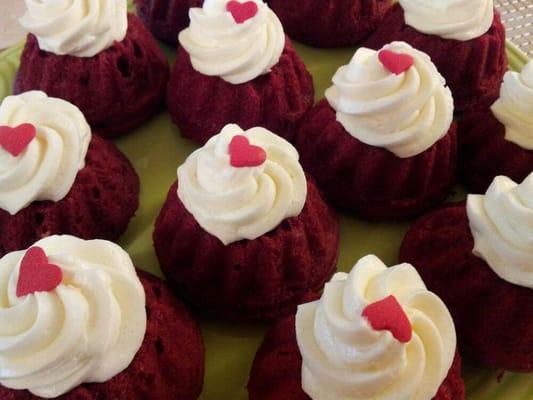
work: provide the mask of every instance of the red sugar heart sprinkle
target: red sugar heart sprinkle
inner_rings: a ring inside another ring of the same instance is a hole
[[[409,319],[395,297],[391,295],[379,301],[373,303],[369,305],[363,310],[362,314],[368,321],[374,330],[380,331],[385,330],[390,331],[395,338],[402,343],[406,343],[410,341],[412,336],[412,328]]]
[[[26,149],[29,144],[36,136],[36,129],[34,125],[27,123],[13,128],[8,126],[0,126],[0,147],[4,148],[8,152],[15,157],[21,154]]]
[[[17,285],[16,294],[19,298],[37,292],[49,292],[53,290],[61,284],[63,276],[62,270],[58,266],[48,263],[48,258],[43,249],[39,247],[33,247],[28,249],[21,262],[19,273],[19,277]]]
[[[410,55],[397,53],[389,50],[381,50],[378,55],[380,61],[386,69],[395,74],[398,75],[408,70],[414,63],[414,59]]]
[[[226,6],[226,10],[231,13],[234,19],[237,24],[241,24],[250,19],[254,17],[258,13],[258,8],[257,4],[253,1],[249,1],[242,3],[238,1],[233,0],[228,2]]]
[[[240,135],[235,135],[232,139],[229,145],[230,162],[232,166],[237,168],[248,167],[253,167],[261,165],[265,162],[267,156],[265,150],[259,146],[251,145],[247,137]]]

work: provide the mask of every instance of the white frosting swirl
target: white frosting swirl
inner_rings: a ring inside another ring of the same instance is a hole
[[[427,55],[402,42],[393,42],[382,49],[412,56],[415,62],[407,71],[398,75],[390,72],[383,66],[378,57],[379,51],[363,48],[358,49],[348,65],[340,67],[333,78],[333,86],[328,89],[325,94],[329,103],[336,111],[337,121],[355,138],[369,145],[385,148],[401,158],[412,157],[427,150],[447,133],[452,122],[454,106],[451,92],[445,85],[445,81]]]
[[[189,12],[190,20],[190,26],[179,34],[179,42],[190,56],[193,68],[204,75],[217,76],[230,83],[237,84],[248,82],[263,74],[270,72],[271,68],[277,64],[283,51],[285,43],[285,35],[281,24],[278,18],[262,0],[249,0],[257,4],[258,12],[254,17],[240,24],[236,23],[230,12],[226,11],[227,0],[205,0],[202,8],[191,8]]]
[[[25,0],[27,7],[27,13],[19,20],[22,26],[37,37],[40,49],[59,55],[67,55],[79,57],[92,57],[112,46],[115,41],[121,41],[125,38],[128,26],[127,17],[127,0]]]
[[[302,370],[302,388],[314,400],[429,400],[434,397],[452,365],[456,349],[456,338],[454,325],[450,314],[443,302],[434,294],[428,291],[416,270],[409,264],[403,264],[388,268],[375,256],[370,255],[361,259],[349,274],[339,272],[326,285],[321,300],[299,306],[296,316],[296,332],[299,349],[303,359]],[[402,343],[395,339],[389,331],[375,331],[362,313],[366,306],[393,294],[402,307],[411,323],[413,332],[410,342]]]
[[[460,41],[467,41],[481,36],[489,30],[493,22],[494,16],[494,7],[493,0],[398,0],[404,11],[406,24],[420,32],[439,36],[445,39],[454,39]]]
[[[263,128],[258,127],[245,131],[236,125],[230,124],[225,127],[221,133],[211,138],[205,146],[191,154],[184,164],[178,168],[178,197],[203,229],[215,236],[226,245],[244,239],[253,240],[277,227],[284,219],[300,215],[305,203],[307,194],[307,184],[305,175],[299,161],[299,156],[295,148],[284,139]],[[242,135],[248,138],[250,144],[262,147],[266,151],[267,159],[262,165],[255,167],[236,168],[230,165],[229,144],[235,135]]]
[[[496,177],[487,191],[485,195],[468,195],[467,210],[471,230],[475,244],[473,251],[475,255],[485,260],[492,270],[501,278],[511,283],[533,289],[533,172],[519,185],[505,176]]]
[[[521,73],[510,71],[506,72],[500,91],[500,97],[491,107],[493,113],[498,120],[505,126],[506,130],[505,139],[516,144],[521,147],[528,150],[533,150],[533,60],[530,60],[523,69]]]
[[[32,91],[16,96],[6,97],[0,107],[0,126],[8,126],[15,127],[25,123],[32,123],[37,129],[36,137],[21,154],[14,157],[0,146],[0,207],[13,215],[34,201],[48,200],[57,202],[65,197],[71,189],[79,170],[84,169],[86,156],[91,137],[91,130],[81,111],[75,106],[63,100],[49,97],[44,92]]]
[[[20,263],[26,251],[13,252],[0,259],[0,384],[11,389],[28,390],[35,395],[46,398],[55,398],[83,383],[107,381],[128,367],[142,344],[146,328],[145,294],[129,255],[114,243],[100,240],[85,241],[71,236],[52,236],[34,243],[45,251],[50,263],[60,266],[63,272],[63,282],[52,292],[39,292],[19,298],[16,294]]]

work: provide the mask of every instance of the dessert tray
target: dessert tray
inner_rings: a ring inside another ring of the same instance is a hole
[[[141,198],[140,207],[125,236],[121,239],[120,244],[129,252],[137,266],[157,274],[161,275],[152,245],[153,223],[165,199],[168,188],[176,178],[176,169],[196,147],[193,143],[181,137],[179,131],[171,122],[168,113],[161,111],[156,117],[136,131],[116,141],[117,145],[132,161],[141,179]],[[227,399],[238,400],[247,398],[246,385],[252,360],[266,329],[266,324],[241,324],[218,322],[199,317],[206,345],[206,373],[202,400]],[[341,216],[341,244],[338,270],[348,271],[358,259],[367,254],[374,254],[390,265],[397,263],[399,246],[409,224],[382,224],[366,223],[347,216]],[[533,400],[533,374],[518,374],[476,367],[465,360],[463,373],[467,389],[467,399],[478,400]],[[339,66],[346,63],[353,55],[354,49],[317,49],[297,44],[296,48],[314,78],[317,100],[323,97],[324,90],[330,85],[330,79]],[[18,67],[22,43],[0,53],[0,101],[11,92],[12,83]],[[511,69],[521,69],[528,57],[509,42],[507,49]],[[452,200],[464,199],[464,193],[459,187]],[[163,48],[172,62],[174,50],[168,47]]]

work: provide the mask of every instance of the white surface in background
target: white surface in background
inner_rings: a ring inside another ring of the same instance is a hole
[[[533,56],[533,0],[496,0],[495,3],[501,14],[502,19],[507,31],[507,38],[511,41],[531,57]]]
[[[19,24],[18,20],[23,14],[26,8],[24,0],[0,0],[0,49],[8,47],[23,39],[25,32]]]

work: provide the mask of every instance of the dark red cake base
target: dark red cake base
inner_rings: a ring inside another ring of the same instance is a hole
[[[447,40],[437,36],[424,34],[405,24],[404,12],[400,5],[396,3],[376,30],[362,46],[378,49],[393,41],[404,41],[429,55],[439,71],[445,78],[453,94],[456,111],[483,108],[493,103],[499,96],[500,85],[507,70],[507,60],[505,44],[505,29],[501,22],[499,13],[495,11],[494,21],[488,32],[478,38],[467,41]]]
[[[285,31],[288,35],[297,40],[310,45],[322,47],[331,47],[350,46],[358,44],[376,29],[391,6],[391,0],[300,0],[296,1],[280,0],[268,0],[268,4],[278,16],[282,23]]]
[[[444,200],[451,191],[455,180],[457,150],[456,141],[456,126],[454,122],[448,133],[428,150],[414,157],[402,159],[385,149],[365,144],[350,135],[336,119],[336,113],[326,100],[322,100],[303,118],[297,135],[294,140],[305,169],[315,177],[319,186],[337,207],[369,220],[403,220],[418,214]]]
[[[180,128],[182,135],[203,144],[211,137],[219,133],[226,124],[234,123],[245,129],[261,126],[289,140],[293,137],[296,125],[307,110],[312,107],[314,100],[314,88],[312,78],[287,37],[284,51],[278,63],[269,74],[260,76],[249,82],[238,85],[234,85],[220,78],[202,75],[193,68],[188,53],[180,47],[177,53],[177,58],[172,71],[167,94],[167,107],[175,124]]]
[[[151,400],[196,400],[202,391],[204,372],[204,346],[200,330],[188,311],[162,280],[148,273],[139,270],[138,272],[146,294],[147,314],[148,318],[146,334],[141,348],[128,368],[107,382],[94,384],[84,384],[57,398],[57,400]],[[0,400],[33,400],[42,399],[26,391],[16,391],[0,386]]]
[[[199,311],[228,319],[250,320],[255,319],[273,319],[295,312],[296,306],[311,292],[318,292],[335,271],[339,247],[339,229],[337,217],[333,211],[324,201],[314,184],[308,180],[308,193],[305,207],[299,216],[284,220],[278,227],[254,240],[242,240],[225,246],[220,240],[203,230],[178,198],[176,183],[171,187],[166,201],[156,222],[154,234],[155,249],[164,274]]]
[[[484,193],[497,175],[505,175],[520,184],[533,170],[533,150],[527,150],[510,141],[505,140],[505,126],[500,123],[490,109],[465,114],[459,122],[458,133],[460,174],[470,192],[475,193]]]
[[[484,260],[473,255],[472,251],[474,244],[464,204],[458,204],[447,207],[425,216],[415,222],[403,241],[400,256],[401,262],[409,262],[415,266],[430,290],[434,291],[445,302],[453,317],[456,327],[461,350],[486,366],[520,372],[533,372],[533,294],[533,290],[512,284],[498,277]]]
[[[110,48],[91,58],[83,58],[68,56],[60,56],[40,50],[36,37],[30,34],[21,57],[21,63],[14,85],[15,94],[33,90],[42,90],[52,97],[64,99],[78,106],[94,130],[106,138],[111,138],[127,132],[139,126],[154,115],[162,107],[169,73],[168,64],[165,56],[150,33],[137,16],[129,15],[127,37],[121,42],[117,42]]]
[[[312,400],[302,389],[301,376],[302,360],[296,339],[295,324],[295,317],[292,316],[279,321],[268,331],[262,344],[255,357],[247,386],[250,400]],[[461,400],[465,399],[464,384],[461,375],[461,362],[458,352],[445,380],[433,400]]]
[[[125,230],[138,207],[139,199],[139,179],[131,163],[112,143],[94,134],[87,154],[85,168],[79,172],[73,185],[67,196],[58,202],[45,201],[32,203],[13,216],[0,208],[0,256],[13,251],[27,248],[41,238],[56,234],[70,234],[85,239],[104,239],[116,241]]]
[[[201,7],[204,0],[134,0],[138,15],[155,37],[177,47],[178,41],[178,35],[180,31],[186,28],[189,24],[189,18],[188,14],[191,7]]]

